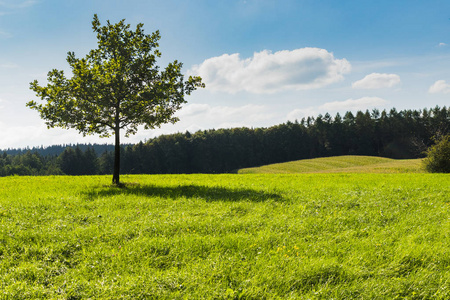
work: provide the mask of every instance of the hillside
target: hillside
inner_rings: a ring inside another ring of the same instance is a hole
[[[238,174],[261,173],[283,173],[287,174],[294,173],[335,173],[339,172],[346,173],[423,173],[425,172],[421,164],[422,159],[404,159],[404,160],[370,156],[336,156],[332,157],[328,157],[293,161],[289,162],[273,164],[257,167],[249,168],[245,168],[238,170]]]

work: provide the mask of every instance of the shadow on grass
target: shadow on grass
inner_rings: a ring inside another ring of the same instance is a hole
[[[280,195],[275,193],[270,193],[248,189],[237,189],[222,187],[211,187],[199,185],[183,185],[172,187],[168,187],[152,185],[127,184],[121,187],[111,186],[107,186],[99,187],[84,193],[87,200],[94,200],[103,197],[108,197],[118,195],[135,195],[145,197],[157,197],[174,199],[182,197],[191,198],[198,198],[203,199],[208,202],[211,201],[244,201],[261,202],[269,200],[282,201],[285,199]]]

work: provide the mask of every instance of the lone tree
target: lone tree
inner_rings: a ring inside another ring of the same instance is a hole
[[[120,131],[125,129],[125,137],[136,133],[141,124],[146,129],[153,129],[165,123],[174,123],[179,120],[173,115],[186,102],[184,97],[200,87],[204,87],[200,77],[191,77],[186,81],[181,73],[182,63],[175,60],[162,71],[156,64],[156,58],[162,56],[157,48],[160,37],[159,31],[144,35],[143,24],[138,24],[135,31],[130,30],[130,25],[123,20],[116,24],[111,24],[108,20],[106,26],[101,26],[98,16],[94,15],[92,27],[97,34],[98,48],[91,50],[85,58],[76,58],[74,52],[68,52],[67,60],[72,70],[72,78],[66,78],[63,71],[54,69],[48,73],[48,86],[40,86],[36,79],[29,87],[46,103],[40,104],[34,101],[27,102],[27,106],[38,111],[48,128],[61,127],[66,129],[75,128],[84,136],[94,134],[104,137],[115,135],[115,153],[113,183],[120,184]]]

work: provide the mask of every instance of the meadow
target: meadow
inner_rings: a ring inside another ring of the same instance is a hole
[[[450,299],[450,176],[442,174],[391,174],[321,173],[312,174],[135,175],[122,177],[127,187],[119,188],[110,185],[111,176],[0,177],[0,299],[205,299],[277,299]]]
[[[347,155],[341,156],[326,157],[293,161],[266,165],[258,167],[246,168],[238,170],[238,173],[242,174],[259,173],[270,174],[321,173],[425,173],[425,169],[423,165],[423,159],[393,159],[381,157],[369,156]]]

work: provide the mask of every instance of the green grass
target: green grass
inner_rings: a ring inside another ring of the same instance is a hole
[[[0,299],[147,299],[156,298],[179,299],[226,298],[283,299],[450,299],[450,176],[441,174],[230,174],[226,175],[159,175],[122,176],[128,188],[122,189],[109,186],[110,177],[0,177]]]
[[[272,174],[312,173],[400,173],[425,173],[422,163],[422,159],[414,159],[398,160],[386,158],[369,156],[338,156],[336,157],[330,157],[310,159],[301,160],[282,163],[274,164],[251,168],[246,168],[238,170],[239,174],[259,173]]]

